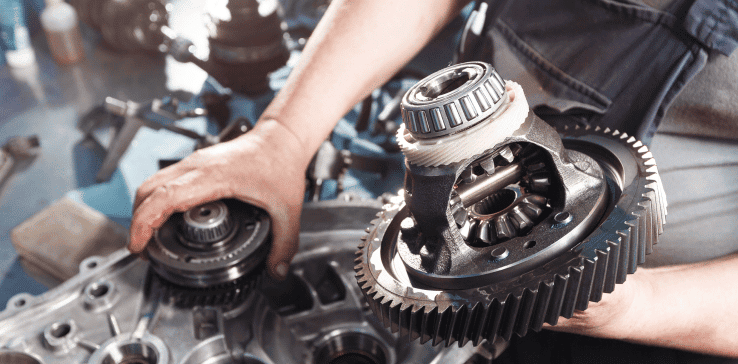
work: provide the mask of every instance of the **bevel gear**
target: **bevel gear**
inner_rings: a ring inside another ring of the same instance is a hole
[[[561,135],[531,113],[515,132],[489,146],[488,151],[440,166],[419,166],[408,160],[405,191],[379,213],[358,249],[355,269],[357,280],[373,312],[394,332],[425,342],[465,345],[470,340],[475,346],[485,340],[510,339],[513,333],[523,336],[530,330],[539,331],[545,323],[556,325],[559,316],[570,318],[576,310],[585,310],[589,303],[601,300],[603,293],[609,293],[642,263],[662,231],[666,213],[666,202],[655,162],[647,147],[631,136],[608,129],[572,127],[561,131]],[[454,211],[484,209],[485,199],[521,186],[532,195],[545,197],[546,203],[540,203],[541,213],[524,228],[512,225],[516,235],[486,244],[470,244],[460,231]],[[497,167],[476,185],[475,194],[460,188],[469,176],[463,172],[514,145],[519,145],[537,155],[535,163],[527,162],[522,152],[510,158],[507,166]],[[516,99],[524,98],[521,91],[512,96]],[[539,165],[533,168],[509,167]]]
[[[160,278],[170,299],[178,306],[211,305],[226,305],[240,302],[257,283],[264,269],[264,261],[271,245],[270,224],[269,216],[262,210],[237,200],[223,200],[203,204],[185,212],[172,215],[162,227],[156,231],[146,250],[152,269]]]

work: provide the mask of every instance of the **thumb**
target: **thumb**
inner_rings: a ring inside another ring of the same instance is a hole
[[[288,209],[293,210],[279,213],[271,213],[272,223],[272,244],[270,252],[267,258],[266,267],[269,275],[278,280],[282,280],[286,278],[289,270],[289,265],[297,252],[299,244],[299,236],[300,206]]]

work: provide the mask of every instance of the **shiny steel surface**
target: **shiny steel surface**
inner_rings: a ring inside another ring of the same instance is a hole
[[[485,134],[482,128],[455,138],[457,142],[474,141],[487,148],[470,157],[450,159],[444,164],[417,163],[410,148],[404,148],[407,166],[404,192],[392,200],[374,220],[357,252],[356,278],[372,309],[383,321],[384,325],[411,338],[448,346],[456,342],[462,347],[470,341],[477,345],[540,330],[544,323],[555,325],[559,316],[570,318],[575,310],[585,310],[590,301],[599,302],[603,293],[610,292],[642,263],[664,229],[666,202],[657,169],[648,148],[634,138],[617,131],[575,128],[564,130],[562,136],[535,115],[514,112],[522,103],[527,107],[520,87],[511,96],[510,106],[492,119],[492,123],[513,113],[508,122],[519,127],[503,135]],[[464,80],[455,71],[459,64],[438,72],[419,84],[444,84],[454,77]],[[458,98],[471,97],[477,92],[465,82],[448,93]],[[425,92],[425,103],[444,102],[448,95],[415,85]],[[448,151],[447,136],[442,136],[435,149]]]
[[[482,62],[469,62],[445,68],[427,77],[419,82],[406,93],[402,101],[403,120],[409,131],[414,137],[421,139],[430,139],[454,133],[469,128],[491,116],[506,102],[508,97],[504,81],[490,65]]]
[[[257,270],[265,258],[271,245],[270,233],[271,223],[267,214],[262,210],[236,200],[224,200],[198,206],[182,214],[174,214],[155,234],[145,250],[154,270],[166,280],[177,285],[196,288],[207,288],[222,284],[231,283]],[[230,218],[233,224],[226,223]]]
[[[443,349],[426,345],[410,345],[406,339],[389,333],[369,310],[353,278],[353,257],[356,243],[364,233],[364,222],[381,209],[381,201],[370,200],[349,202],[331,201],[305,204],[300,250],[295,258],[292,271],[285,282],[266,281],[239,305],[204,305],[184,309],[171,303],[161,281],[148,269],[149,263],[121,250],[107,257],[92,257],[81,264],[81,273],[58,287],[40,296],[22,294],[13,298],[9,307],[0,313],[0,362],[14,364],[67,364],[71,363],[114,364],[294,364],[362,363],[381,364],[439,363],[462,364],[475,355],[488,355],[488,349],[466,348]]]

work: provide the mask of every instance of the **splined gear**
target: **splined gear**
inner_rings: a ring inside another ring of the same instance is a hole
[[[221,201],[215,201],[198,206],[183,213],[183,232],[185,237],[184,241],[191,242],[198,247],[224,240],[232,230],[233,224],[227,206]]]
[[[601,219],[592,226],[581,241],[562,252],[550,257],[546,263],[502,281],[489,281],[481,286],[459,289],[437,289],[413,283],[398,253],[397,243],[401,222],[410,215],[401,198],[379,213],[359,247],[355,266],[357,281],[373,311],[392,332],[435,345],[444,342],[447,346],[457,342],[462,346],[470,341],[477,345],[485,339],[493,343],[498,337],[508,341],[514,333],[523,336],[530,330],[539,331],[545,322],[555,326],[559,316],[570,318],[576,310],[585,310],[590,302],[600,302],[603,293],[613,292],[616,283],[625,283],[627,274],[633,273],[651,251],[662,231],[666,213],[666,201],[654,159],[646,146],[632,137],[614,130],[576,127],[562,130],[562,141],[568,152],[575,151],[589,156],[601,166],[607,182],[606,205]],[[554,231],[571,222],[571,216],[566,211],[547,216],[541,223]],[[587,169],[586,160],[573,161],[577,169]]]
[[[205,288],[196,288],[183,286],[171,283],[165,280],[160,280],[164,290],[163,295],[169,299],[172,304],[178,307],[189,308],[197,306],[233,306],[243,302],[251,291],[260,285],[263,275],[263,266],[256,269],[255,274],[250,274],[230,282],[212,286]]]
[[[265,259],[271,244],[269,216],[262,210],[237,200],[225,200],[207,203],[196,207],[182,214],[174,214],[154,235],[146,250],[152,268],[161,279],[164,286],[174,303],[180,306],[200,305],[231,304],[242,300],[262,273]]]
[[[508,163],[519,157],[525,171],[519,183],[500,190],[482,199],[478,202],[466,208],[462,208],[460,202],[455,204],[456,210],[453,214],[461,235],[470,246],[479,246],[490,245],[519,236],[525,235],[530,229],[544,214],[548,209],[548,199],[545,195],[550,187],[550,173],[540,158],[539,152],[532,148],[524,149],[516,143],[505,147],[502,154],[494,158],[486,158],[481,162],[471,164],[462,174],[459,184],[463,189],[464,183],[472,183],[478,179],[493,173],[500,161],[495,162],[495,158]]]

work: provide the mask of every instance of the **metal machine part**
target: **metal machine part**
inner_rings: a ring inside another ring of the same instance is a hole
[[[585,310],[590,301],[597,302],[643,262],[661,232],[666,213],[666,202],[655,163],[647,147],[630,136],[610,130],[572,128],[559,133],[528,110],[522,89],[511,81],[506,84],[507,98],[499,94],[495,112],[490,100],[484,101],[487,80],[495,77],[491,67],[477,62],[455,65],[431,75],[409,90],[403,102],[405,124],[397,134],[406,157],[405,189],[396,202],[388,204],[373,222],[357,253],[356,278],[373,310],[392,331],[425,342],[465,345],[470,340],[476,345],[540,330],[544,323],[555,325],[559,316],[570,318],[575,310]],[[451,121],[458,117],[459,131],[448,133]],[[463,124],[474,124],[462,131]]]
[[[163,48],[177,60],[181,62],[192,62],[206,71],[222,85],[240,93],[248,95],[257,95],[269,90],[268,74],[286,65],[289,55],[279,9],[280,3],[276,0],[232,0],[230,1],[211,2],[206,15],[206,23],[210,50],[207,59],[200,59],[193,53],[193,42],[177,36],[170,28],[162,28],[165,39]]]
[[[389,158],[384,158],[355,154],[348,150],[339,150],[329,141],[324,141],[319,149],[314,156],[306,172],[306,186],[307,200],[312,201],[318,201],[321,197],[324,184],[327,180],[337,180],[337,186],[336,190],[337,194],[343,193],[343,179],[349,168],[378,174],[383,178],[387,176],[393,168],[400,168],[401,166],[398,162]]]
[[[188,129],[182,128],[174,124],[177,120],[189,117],[207,116],[207,111],[201,108],[185,111],[179,109],[179,101],[175,98],[155,99],[147,103],[138,103],[131,101],[124,102],[111,97],[107,97],[104,104],[105,111],[115,116],[123,117],[123,122],[111,141],[106,155],[96,176],[97,182],[104,182],[109,180],[117,167],[120,160],[140,128],[144,126],[157,130],[162,128],[195,140],[198,148],[206,147],[220,142],[220,137],[207,134],[202,135]],[[86,132],[94,135],[96,125],[85,125]]]
[[[81,19],[90,26],[100,31],[106,43],[115,49],[123,51],[144,51],[157,52],[165,39],[162,29],[168,25],[169,4],[163,0],[69,0],[70,4],[77,10]]]
[[[191,305],[204,303],[233,304],[245,298],[249,290],[262,272],[263,264],[271,245],[270,232],[270,219],[264,211],[237,200],[224,200],[203,204],[185,212],[172,215],[162,227],[157,230],[147,248],[146,252],[153,269],[159,277],[163,278],[172,293],[175,303],[181,305]]]
[[[330,201],[305,204],[300,236],[301,246],[293,262],[292,271],[284,282],[266,281],[237,305],[202,304],[194,307],[180,307],[166,298],[167,289],[149,267],[151,263],[120,250],[105,258],[91,257],[81,263],[79,274],[56,288],[36,297],[26,294],[15,295],[0,314],[0,362],[14,364],[90,363],[95,364],[227,364],[236,363],[259,364],[305,364],[367,363],[374,364],[430,363],[471,364],[486,363],[500,352],[501,346],[453,348],[412,345],[405,339],[389,333],[369,310],[353,277],[352,263],[356,242],[364,232],[365,222],[381,209],[382,201]],[[237,221],[237,213],[232,213],[233,221]]]
[[[209,36],[209,56],[203,60],[195,55],[193,42],[181,37],[168,26],[169,11],[172,5],[163,0],[71,0],[71,4],[77,9],[83,21],[100,31],[106,43],[113,48],[122,51],[143,51],[169,53],[179,62],[191,62],[199,66],[224,86],[247,95],[257,95],[269,90],[268,74],[285,65],[289,57],[278,0],[235,0],[210,2],[205,18]]]
[[[10,177],[19,161],[23,161],[30,160],[38,154],[40,150],[40,141],[37,135],[26,137],[14,137],[9,139],[0,149],[0,188],[4,185],[5,181]]]

